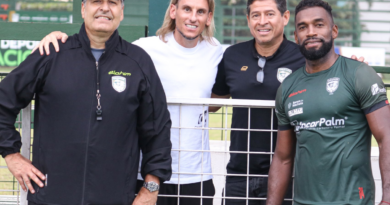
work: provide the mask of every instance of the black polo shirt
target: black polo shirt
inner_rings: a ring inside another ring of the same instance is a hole
[[[255,39],[234,45],[228,48],[225,52],[222,60],[219,65],[215,84],[212,90],[213,93],[219,95],[231,95],[233,99],[273,100],[275,100],[277,90],[285,76],[301,67],[305,65],[305,60],[300,51],[298,45],[284,38],[282,43],[274,55],[267,57],[264,69],[264,79],[262,84],[256,80],[256,74],[260,69],[258,65],[258,60],[260,56],[255,48]],[[251,109],[251,123],[248,127],[248,108],[233,108],[232,128],[271,129],[271,109]],[[267,152],[271,151],[271,132],[250,131],[250,151],[263,151]],[[249,157],[249,174],[268,174],[270,163],[270,155],[258,154],[251,154]],[[228,173],[243,174],[247,174],[247,154],[239,154],[231,153],[229,162],[227,166]],[[230,151],[247,151],[248,131],[231,131],[231,140]],[[273,129],[277,131],[277,119],[275,113],[273,113]],[[245,177],[228,177],[227,180],[245,180]],[[273,134],[273,150],[275,149],[276,139],[276,131]]]

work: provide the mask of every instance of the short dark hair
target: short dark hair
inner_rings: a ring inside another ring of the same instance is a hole
[[[321,7],[325,9],[330,16],[333,23],[332,7],[328,4],[330,3],[320,0],[303,0],[296,6],[295,13],[295,19],[296,21],[296,17],[299,12],[305,9],[313,7]]]
[[[277,6],[277,7],[281,14],[283,17],[283,15],[286,11],[287,9],[287,5],[286,0],[274,0]],[[247,3],[247,13],[249,16],[250,12],[250,6],[256,1],[262,1],[260,0],[248,0]]]

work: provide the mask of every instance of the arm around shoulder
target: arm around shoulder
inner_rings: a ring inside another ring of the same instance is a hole
[[[51,43],[54,47],[56,52],[59,52],[59,45],[58,40],[61,40],[62,44],[63,43],[67,42],[68,36],[67,34],[60,31],[54,31],[47,35],[40,41],[39,45],[32,50],[32,53],[36,51],[35,50],[39,49],[39,51],[40,55],[44,55],[45,51],[46,53],[46,55],[50,55],[50,45]]]
[[[229,99],[231,97],[230,94],[221,96],[222,95],[218,95],[213,93],[211,94],[211,98],[227,99]],[[209,106],[209,112],[217,112],[221,107],[219,106]]]

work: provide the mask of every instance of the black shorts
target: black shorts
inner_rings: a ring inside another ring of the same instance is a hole
[[[258,177],[254,178],[249,178],[249,188],[248,197],[253,198],[257,197],[260,198],[267,198],[268,178],[266,177]],[[225,187],[226,191],[226,197],[246,197],[247,184],[247,180],[241,181],[230,181],[227,179]],[[222,199],[222,205],[246,205],[246,199],[226,199]],[[248,200],[248,205],[265,205],[267,201],[263,200]],[[292,199],[292,188],[291,183],[287,190],[285,198]],[[281,205],[292,205],[292,201],[284,201]],[[222,196],[224,196],[224,189],[222,192]]]
[[[200,198],[178,197],[159,196],[156,205],[177,205],[179,200],[181,205],[200,205]],[[213,198],[215,194],[215,190],[212,179],[211,180],[203,181],[203,191],[202,196],[212,197],[210,198],[203,198],[202,203],[204,205],[213,205]],[[201,184],[199,181],[198,183],[184,184],[180,184],[180,197],[185,195],[190,196],[200,196]],[[178,195],[178,184],[161,184],[160,186],[159,195]],[[144,182],[139,180],[137,182],[137,190],[140,190]]]

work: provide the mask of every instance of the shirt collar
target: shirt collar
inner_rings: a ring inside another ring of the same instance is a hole
[[[117,46],[121,40],[117,30],[116,29],[107,41],[106,41],[105,45],[105,49],[106,55],[105,53],[105,58],[113,54],[115,50],[114,50]],[[85,23],[83,23],[80,29],[79,34],[79,38],[81,42],[83,49],[88,53],[92,54],[90,43],[90,41],[88,37],[86,32]]]
[[[255,46],[256,42],[254,38],[252,41],[252,53],[253,57],[257,59],[261,57],[265,58],[267,61],[270,60],[276,56],[280,51],[281,50],[287,45],[288,41],[285,36],[284,34],[283,36],[283,40],[276,52],[272,55],[267,57],[263,56],[260,55],[257,51]]]

